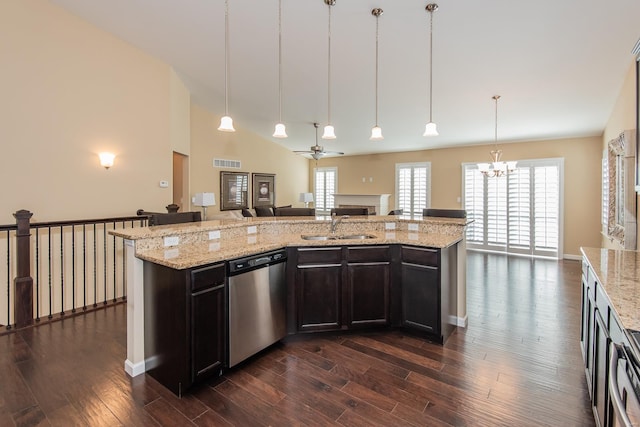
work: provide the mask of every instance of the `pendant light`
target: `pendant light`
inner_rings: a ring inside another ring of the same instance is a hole
[[[383,14],[383,10],[380,8],[374,8],[371,13],[376,17],[376,32],[375,55],[376,66],[375,71],[375,126],[372,128],[370,140],[374,141],[383,140],[384,138],[382,134],[382,131],[378,124],[378,72],[379,54],[378,56],[379,46],[378,40],[379,32],[379,17]]]
[[[233,125],[233,120],[228,114],[228,72],[229,64],[228,66],[229,35],[228,4],[229,0],[225,0],[225,73],[224,71],[225,79],[225,115],[221,119],[220,125],[218,128],[219,131],[230,132],[235,132]]]
[[[432,119],[432,92],[433,86],[432,82],[433,78],[433,13],[438,10],[438,5],[434,3],[431,3],[426,6],[426,10],[430,13],[430,34],[429,57],[429,122],[426,124],[425,129],[423,136],[437,136],[438,134],[436,126]]]
[[[321,139],[336,139],[335,131],[333,126],[331,124],[331,7],[335,4],[335,0],[323,0],[328,6],[328,120],[327,124],[324,128],[324,132]]]
[[[272,137],[281,138],[287,138],[286,129],[285,125],[282,122],[282,24],[282,0],[279,0],[278,3],[279,8],[278,11],[278,67],[279,81],[278,85],[279,99],[279,122],[275,126],[275,130]]]
[[[513,161],[505,162],[501,161],[502,150],[498,149],[497,141],[498,141],[497,131],[498,127],[498,101],[500,98],[499,94],[492,97],[495,102],[495,149],[490,152],[491,158],[491,163],[479,163],[478,168],[482,174],[488,177],[500,177],[515,170],[517,162]]]

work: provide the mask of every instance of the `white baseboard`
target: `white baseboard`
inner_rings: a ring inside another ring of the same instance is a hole
[[[579,255],[568,254],[564,254],[563,257],[563,259],[570,260],[581,261],[582,259],[583,258]]]
[[[466,329],[468,318],[466,315],[463,317],[453,316],[449,316],[449,323],[459,327],[465,327]]]
[[[131,362],[127,359],[126,361],[125,359],[124,367],[125,371],[129,376],[134,377],[144,373],[145,371],[145,362],[143,361],[139,362],[135,364]]]

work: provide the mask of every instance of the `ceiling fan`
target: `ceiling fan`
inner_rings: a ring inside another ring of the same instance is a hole
[[[344,155],[344,152],[332,151],[325,151],[323,147],[318,145],[318,129],[319,123],[313,123],[315,130],[315,145],[310,147],[310,150],[304,151],[294,151],[295,153],[300,154],[310,154],[313,159],[318,160],[326,155],[330,154],[339,155]]]

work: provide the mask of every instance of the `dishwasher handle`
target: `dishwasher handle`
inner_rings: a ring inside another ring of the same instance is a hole
[[[623,423],[624,427],[634,427],[626,412],[620,393],[618,385],[618,370],[619,352],[623,351],[621,346],[620,346],[611,341],[610,347],[609,370],[609,390],[614,411],[614,416],[618,418]]]

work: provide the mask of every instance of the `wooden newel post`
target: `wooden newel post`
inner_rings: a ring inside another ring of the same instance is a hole
[[[14,290],[15,288],[14,303],[15,325],[18,328],[33,325],[33,280],[30,274],[30,259],[31,255],[30,246],[30,219],[33,214],[26,210],[20,210],[13,214],[16,219],[17,229],[16,235],[17,251],[17,275],[14,281]]]

